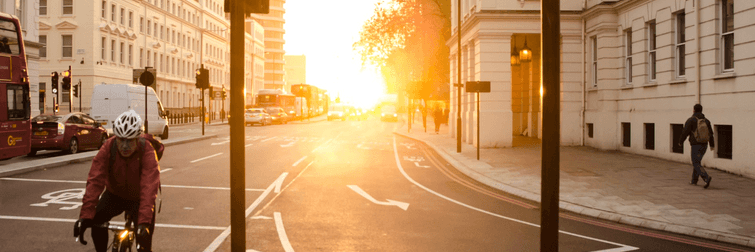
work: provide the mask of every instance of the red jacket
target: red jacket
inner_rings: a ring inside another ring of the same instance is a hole
[[[142,157],[138,159],[139,149],[131,157],[125,158],[118,154],[111,170],[109,167],[110,157],[112,143],[116,137],[111,137],[100,149],[94,159],[88,176],[80,218],[85,219],[93,219],[100,196],[104,189],[124,199],[139,202],[139,210],[137,224],[147,224],[154,223],[153,214],[155,203],[160,181],[160,170],[155,151],[148,140]],[[140,162],[143,171],[139,172]],[[137,148],[143,148],[139,144]],[[108,173],[112,170],[113,174]]]

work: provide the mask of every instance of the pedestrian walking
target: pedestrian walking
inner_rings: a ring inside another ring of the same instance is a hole
[[[435,126],[435,133],[438,134],[439,134],[440,125],[443,123],[443,110],[439,107],[441,106],[436,106],[433,114]]]
[[[422,106],[421,107],[421,113],[424,130],[425,134],[427,131],[427,110],[426,105]]]
[[[681,147],[688,136],[691,148],[691,160],[693,167],[692,179],[690,182],[691,185],[696,185],[699,177],[702,177],[705,183],[704,188],[708,188],[712,179],[701,165],[701,161],[707,149],[708,143],[713,151],[714,147],[714,136],[710,121],[705,116],[702,112],[703,108],[699,103],[693,106],[693,114],[686,122],[680,139],[677,144]]]

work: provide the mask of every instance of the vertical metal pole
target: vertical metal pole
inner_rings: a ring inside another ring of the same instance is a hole
[[[79,80],[79,83],[77,85],[79,95],[78,99],[79,97],[80,112],[84,112],[82,110],[82,105],[83,91],[81,83],[81,80]],[[91,107],[91,104],[90,105]]]
[[[241,1],[232,1],[231,15],[230,44],[231,49],[230,76],[230,109],[231,117],[236,119],[230,122],[230,159],[231,217],[231,251],[238,252],[246,252],[245,197],[245,145],[244,108],[244,53],[245,49],[244,42],[244,29],[245,25],[244,10],[245,4]]]
[[[461,0],[457,0],[457,37],[458,41],[457,46],[457,105],[456,131],[457,147],[457,153],[461,153],[462,150],[461,145],[461,88],[462,84],[461,75],[461,50],[462,52],[461,43],[461,33],[462,29],[461,10]]]
[[[477,160],[480,160],[480,93],[478,89],[477,96],[477,107],[476,111],[477,117]]]
[[[205,89],[204,88],[200,88],[201,92],[200,96],[201,98],[201,109],[200,114],[202,129],[202,134],[204,137],[205,133],[205,111],[204,100],[205,102],[204,93]],[[202,63],[202,67],[203,69],[203,65]]]
[[[53,109],[53,115],[56,115],[56,111],[55,106],[57,103],[56,97],[57,99],[57,94],[53,94],[56,95],[53,98],[53,106],[52,111]]]
[[[72,92],[72,88],[69,84],[68,94],[69,98],[69,113],[73,112],[72,97],[73,99]],[[69,83],[72,78],[71,66],[70,64],[68,69],[69,77]]]
[[[541,48],[542,68],[549,71],[542,71],[544,89],[543,100],[543,131],[541,170],[542,177],[541,190],[541,218],[540,251],[558,251],[559,203],[559,187],[560,153],[559,149],[560,143],[560,63],[561,57],[560,16],[560,0],[542,0],[541,5],[541,29],[542,33],[541,40]]]
[[[147,111],[148,99],[147,92],[148,94],[148,86],[145,85],[145,109],[144,107],[145,113],[144,124],[145,130],[145,134],[149,134],[148,125],[148,115]]]

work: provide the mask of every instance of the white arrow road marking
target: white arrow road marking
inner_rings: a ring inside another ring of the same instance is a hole
[[[296,166],[301,162],[307,158],[307,156],[302,157],[300,160],[299,160],[295,162],[292,166],[296,167],[294,166]]]
[[[283,224],[281,217],[281,214],[278,212],[274,212],[274,217],[277,231],[283,247],[285,252],[292,252],[294,251],[287,237]]]
[[[281,174],[281,176],[272,183],[245,211],[245,218],[249,216],[253,210],[257,207],[276,186],[281,186],[277,184],[282,183],[284,178],[285,178],[285,174]],[[223,241],[229,236],[231,231],[231,227],[229,226],[204,250],[205,252],[209,251],[211,252],[217,250]]]
[[[395,161],[397,164],[399,170],[408,181],[430,193],[454,203],[479,212],[518,223],[534,227],[540,228],[540,225],[531,223],[513,218],[501,215],[468,205],[448,197],[432,190],[413,180],[404,170],[399,158],[395,134],[393,137],[393,146]],[[623,244],[608,241],[596,238],[589,237],[565,231],[559,230],[559,233],[561,233],[586,239],[613,245],[618,246],[615,251],[629,251],[638,250],[639,248]]]
[[[226,144],[230,142],[230,140],[226,141],[215,143],[210,144],[213,146]]]
[[[432,166],[424,166],[419,164],[419,162],[414,162],[415,166],[416,166],[420,168],[429,168]]]
[[[207,159],[218,156],[224,154],[222,153],[218,153],[216,154],[202,158],[191,161],[190,163],[194,163]]]
[[[292,145],[296,142],[291,141],[293,142],[289,142],[289,144],[284,145],[280,145],[280,147],[285,147],[283,148],[288,147],[294,146]]]
[[[367,199],[372,202],[376,204],[389,206],[394,205],[406,211],[408,208],[409,204],[407,203],[386,199],[387,202],[382,202],[378,201],[372,197],[356,185],[347,185],[347,188],[348,187],[354,191]]]
[[[288,174],[288,172],[283,172],[280,177],[276,180],[275,184],[275,188],[274,192],[276,193],[280,193],[281,187],[283,182],[285,178]]]

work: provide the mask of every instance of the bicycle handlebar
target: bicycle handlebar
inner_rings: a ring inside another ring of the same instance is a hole
[[[108,222],[106,222],[100,225],[97,225],[97,227],[106,228],[112,231],[116,232],[126,230],[126,227],[122,225],[111,224]],[[88,243],[84,238],[83,234],[76,236],[76,242],[78,242],[84,245],[87,245]],[[74,233],[76,234],[80,234],[80,226],[77,222],[77,224],[75,227]]]

